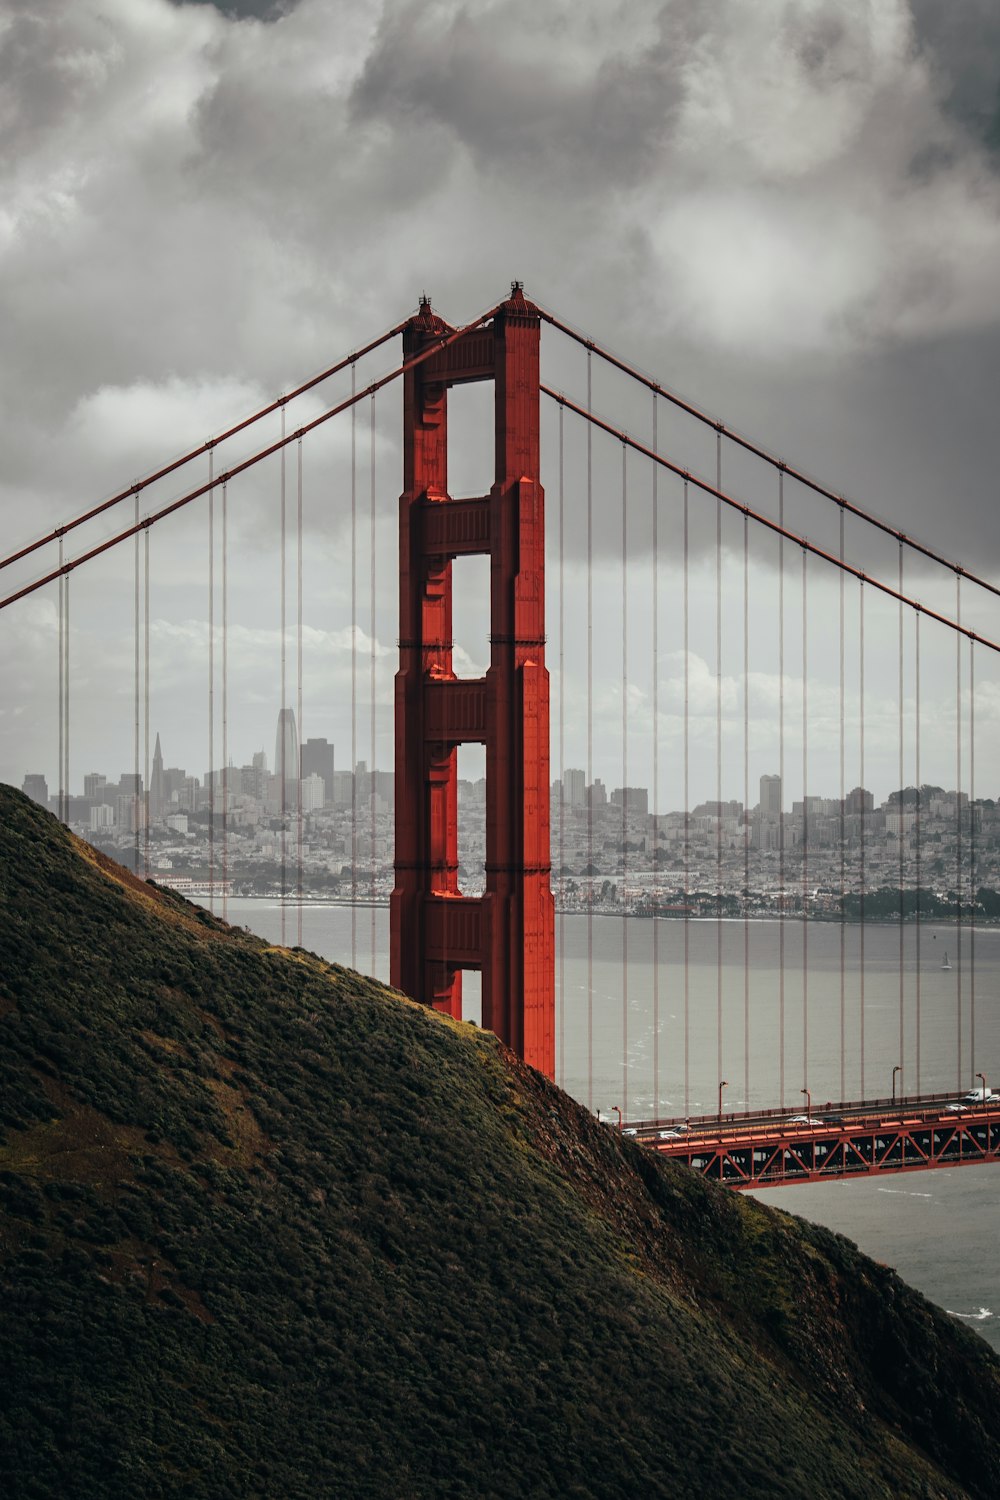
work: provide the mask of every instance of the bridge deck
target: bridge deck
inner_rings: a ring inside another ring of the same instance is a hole
[[[953,1095],[895,1102],[884,1100],[840,1106],[802,1124],[787,1115],[729,1115],[695,1120],[642,1122],[628,1127],[640,1143],[730,1186],[738,1189],[969,1165],[1000,1160],[1000,1104],[974,1104],[960,1111],[947,1106]]]

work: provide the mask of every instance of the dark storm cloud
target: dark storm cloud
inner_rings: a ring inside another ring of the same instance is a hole
[[[994,0],[962,0],[956,4],[943,4],[938,0],[911,0],[918,42],[940,75],[944,108],[993,153],[995,165],[1000,163],[1000,12]]]
[[[170,0],[170,3],[180,8],[191,6],[209,6],[217,10],[225,17],[237,19],[251,18],[269,22],[275,21],[294,10],[300,0]]]

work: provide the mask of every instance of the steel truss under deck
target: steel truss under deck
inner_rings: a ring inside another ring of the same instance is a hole
[[[963,1114],[942,1113],[939,1105],[931,1109],[875,1115],[839,1123],[794,1124],[785,1120],[743,1125],[729,1122],[709,1128],[703,1124],[680,1139],[662,1140],[646,1127],[638,1132],[641,1143],[728,1186],[738,1189],[980,1164],[1000,1160],[1000,1105],[988,1110],[970,1109]]]

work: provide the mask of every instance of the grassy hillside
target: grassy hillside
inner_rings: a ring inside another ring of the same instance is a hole
[[[407,1497],[616,1497],[985,1497],[1000,1494],[1000,1364],[985,1345],[841,1238],[723,1191],[621,1139],[474,1027],[453,1024],[350,972],[303,952],[275,949],[100,859],[17,791],[0,787],[0,1493],[18,1497]]]

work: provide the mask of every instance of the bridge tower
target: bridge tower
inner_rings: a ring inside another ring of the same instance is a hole
[[[390,916],[391,984],[442,1012],[461,1017],[461,970],[482,970],[482,1022],[534,1067],[554,1077],[554,901],[550,886],[549,691],[544,629],[544,498],[539,476],[539,315],[517,282],[490,322],[464,335],[404,375],[404,486],[400,501],[400,640],[395,692],[395,880]],[[488,380],[495,383],[495,482],[486,497],[452,498],[447,490],[447,396],[452,384]],[[452,562],[457,556],[487,554],[491,561],[491,648],[489,669],[482,679],[458,679],[452,667]],[[457,885],[457,746],[480,741],[486,748],[486,889],[481,899],[462,896]],[[403,334],[404,362],[449,329],[425,299]]]

